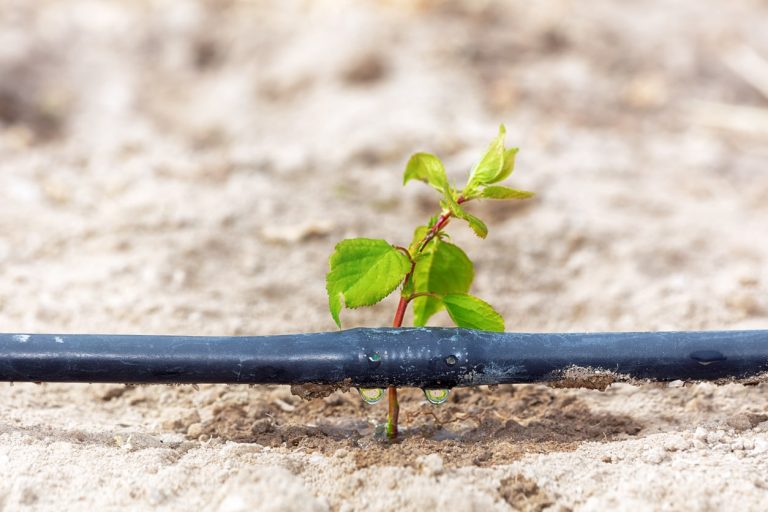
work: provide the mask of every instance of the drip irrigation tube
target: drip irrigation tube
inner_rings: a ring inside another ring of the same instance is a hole
[[[498,333],[446,328],[381,328],[305,334],[247,337],[45,334],[0,334],[0,381],[59,382],[158,383],[342,384],[366,388],[391,386],[433,388],[493,384],[549,382],[590,386],[590,378],[599,383],[620,380],[730,380],[756,383],[768,369],[768,330],[742,331],[608,333]]]

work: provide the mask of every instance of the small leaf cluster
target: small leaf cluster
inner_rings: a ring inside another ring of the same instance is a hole
[[[393,245],[384,240],[363,238],[348,239],[337,244],[330,258],[330,270],[325,278],[331,315],[339,328],[341,307],[354,308],[376,304],[397,289],[401,287],[401,303],[413,303],[413,325],[424,326],[433,315],[444,309],[458,327],[492,331],[504,331],[504,319],[488,303],[468,293],[474,278],[474,265],[463,250],[447,240],[443,229],[452,217],[465,221],[478,237],[485,238],[489,230],[482,220],[467,211],[463,205],[470,201],[480,199],[510,200],[531,198],[534,193],[497,185],[512,174],[518,148],[504,148],[505,129],[502,124],[497,135],[470,172],[465,186],[460,189],[450,183],[442,162],[434,155],[427,153],[417,153],[410,158],[405,170],[403,180],[404,185],[413,180],[423,181],[440,193],[441,212],[424,225],[416,228],[411,243],[407,248]]]

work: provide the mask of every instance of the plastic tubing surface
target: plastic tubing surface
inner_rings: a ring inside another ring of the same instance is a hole
[[[388,386],[436,388],[490,384],[549,382],[561,380],[569,371],[582,369],[617,376],[617,380],[748,380],[768,372],[768,330],[738,331],[598,333],[498,333],[448,328],[361,328],[334,332],[246,337],[229,337],[18,333],[0,334],[0,381],[138,383],[335,384],[344,382],[356,387],[383,387]]]

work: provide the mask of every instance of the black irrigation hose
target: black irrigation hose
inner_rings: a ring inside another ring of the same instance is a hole
[[[540,333],[496,333],[446,328],[354,329],[339,332],[248,337],[213,337],[53,334],[0,334],[0,381],[65,382],[160,383],[334,384],[344,382],[353,386],[369,388],[389,385],[428,388],[551,381],[589,385],[589,379],[598,377],[598,382],[637,379],[662,381],[683,380],[736,380],[748,383],[768,370],[768,331],[657,332],[639,333],[562,334]]]

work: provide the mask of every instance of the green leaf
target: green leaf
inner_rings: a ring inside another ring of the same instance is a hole
[[[426,226],[420,226],[415,229],[412,241],[408,248],[411,255],[416,255],[421,242],[426,236],[430,229],[430,227]]]
[[[422,254],[417,262],[412,279],[414,286],[413,292],[427,292],[442,296],[450,294],[465,293],[469,290],[474,276],[473,264],[461,248],[455,245],[444,241],[438,241]],[[414,326],[425,326],[430,317],[442,309],[443,305],[441,298],[430,296],[424,296],[413,299]]]
[[[490,144],[484,155],[474,168],[466,188],[472,190],[478,185],[483,185],[495,182],[498,176],[502,173],[505,160],[505,156],[504,139],[506,131],[504,125],[501,125],[497,136]]]
[[[534,196],[533,192],[514,189],[503,186],[488,186],[483,189],[480,195],[481,198],[500,199],[504,200],[511,199],[526,199]]]
[[[443,302],[450,316],[458,327],[464,328],[498,332],[504,332],[504,321],[501,315],[497,312],[487,303],[476,297],[466,294],[452,294],[443,297]]]
[[[330,270],[326,277],[326,288],[328,295],[330,312],[337,325],[341,326],[339,315],[342,307],[341,298],[343,297],[345,307],[352,308],[372,305],[380,301],[397,288],[410,269],[410,261],[407,256],[384,240],[361,238],[345,240],[336,245],[334,253],[330,256]]]
[[[483,238],[483,239],[487,237],[488,231],[487,225],[479,218],[471,214],[464,212],[463,220],[467,221],[470,227],[478,237]]]
[[[511,148],[504,151],[504,161],[501,172],[490,183],[496,183],[504,180],[509,177],[512,173],[514,169],[516,155],[518,151],[518,148]]]
[[[415,179],[425,182],[437,190],[441,192],[448,183],[445,169],[442,163],[436,156],[426,153],[416,153],[410,159],[405,170],[403,180],[403,186],[409,181]]]
[[[444,197],[440,204],[452,213],[455,217],[466,221],[478,237],[485,238],[488,233],[488,229],[484,222],[477,217],[465,211],[454,198],[453,195],[447,186],[444,190]]]

